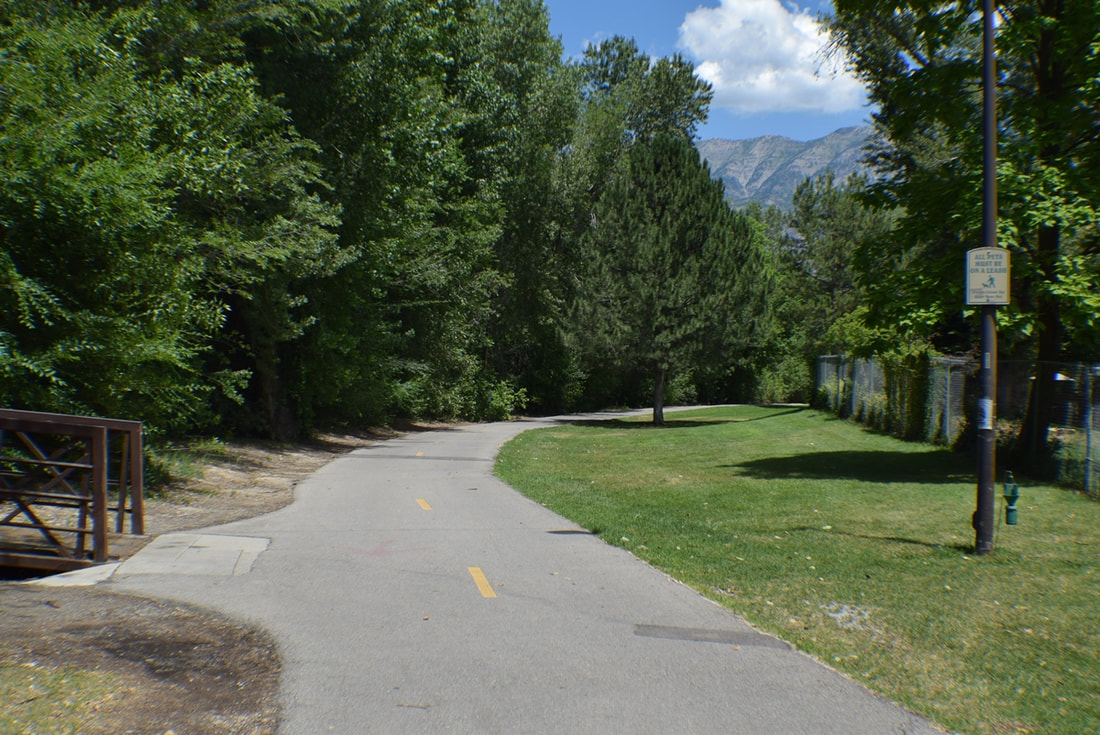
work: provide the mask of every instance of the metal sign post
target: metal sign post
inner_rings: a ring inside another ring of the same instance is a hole
[[[978,471],[977,506],[971,520],[976,534],[974,554],[981,556],[992,552],[995,522],[995,411],[997,352],[995,319],[996,305],[1008,303],[1009,263],[1008,251],[997,248],[997,193],[996,164],[997,127],[995,103],[996,73],[994,47],[994,0],[983,0],[983,241],[984,247],[970,252],[967,259],[967,303],[982,305],[981,330],[981,397],[978,403],[979,464]]]

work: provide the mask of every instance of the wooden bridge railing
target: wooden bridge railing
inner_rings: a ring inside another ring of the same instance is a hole
[[[55,570],[69,570],[107,561],[111,512],[115,515],[114,533],[123,533],[128,515],[131,534],[144,534],[142,426],[141,422],[4,409],[0,409],[0,534],[0,565]]]

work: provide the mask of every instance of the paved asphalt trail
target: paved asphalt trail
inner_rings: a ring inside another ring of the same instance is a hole
[[[516,493],[491,474],[498,446],[523,430],[554,423],[548,420],[479,425],[409,435],[355,451],[324,467],[298,486],[295,502],[275,513],[190,534],[171,534],[122,565],[106,583],[112,589],[193,602],[257,623],[278,638],[284,666],[282,735],[443,733],[502,734],[580,733],[910,734],[937,732],[927,722],[868,693],[863,687],[820,665],[631,556]]]

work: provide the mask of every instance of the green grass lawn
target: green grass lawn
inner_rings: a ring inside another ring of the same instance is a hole
[[[94,712],[91,708],[114,697],[119,685],[112,677],[102,673],[72,669],[60,669],[32,664],[0,663],[0,733],[44,735],[77,735]]]
[[[1005,526],[998,483],[996,551],[983,559],[971,556],[976,486],[972,461],[928,445],[905,443],[807,408],[738,407],[669,413],[662,429],[640,420],[564,426],[524,433],[502,448],[496,472],[520,491],[661,569],[765,629],[946,728],[963,733],[1100,733],[1100,504],[1062,489],[1020,482],[1019,526]]]

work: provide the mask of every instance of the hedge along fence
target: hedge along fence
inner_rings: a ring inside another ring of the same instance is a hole
[[[977,362],[967,359],[914,354],[863,359],[839,355],[821,356],[816,360],[815,405],[902,438],[958,447],[973,441],[971,422],[979,392]],[[997,400],[998,434],[1009,440],[1038,427],[1023,425],[1038,371],[1053,376],[1054,386],[1046,413],[1050,418],[1048,445],[1053,479],[1096,496],[1100,495],[1100,364],[1062,363],[1041,365],[1028,361],[999,361]]]
[[[815,389],[816,405],[873,427],[906,439],[936,441],[925,431],[928,420],[925,408],[929,401],[929,387],[934,379],[929,375],[930,360],[925,354],[879,358],[852,358],[842,355],[821,356],[817,360]],[[949,443],[956,437],[947,437]],[[950,402],[946,410],[950,412]]]

